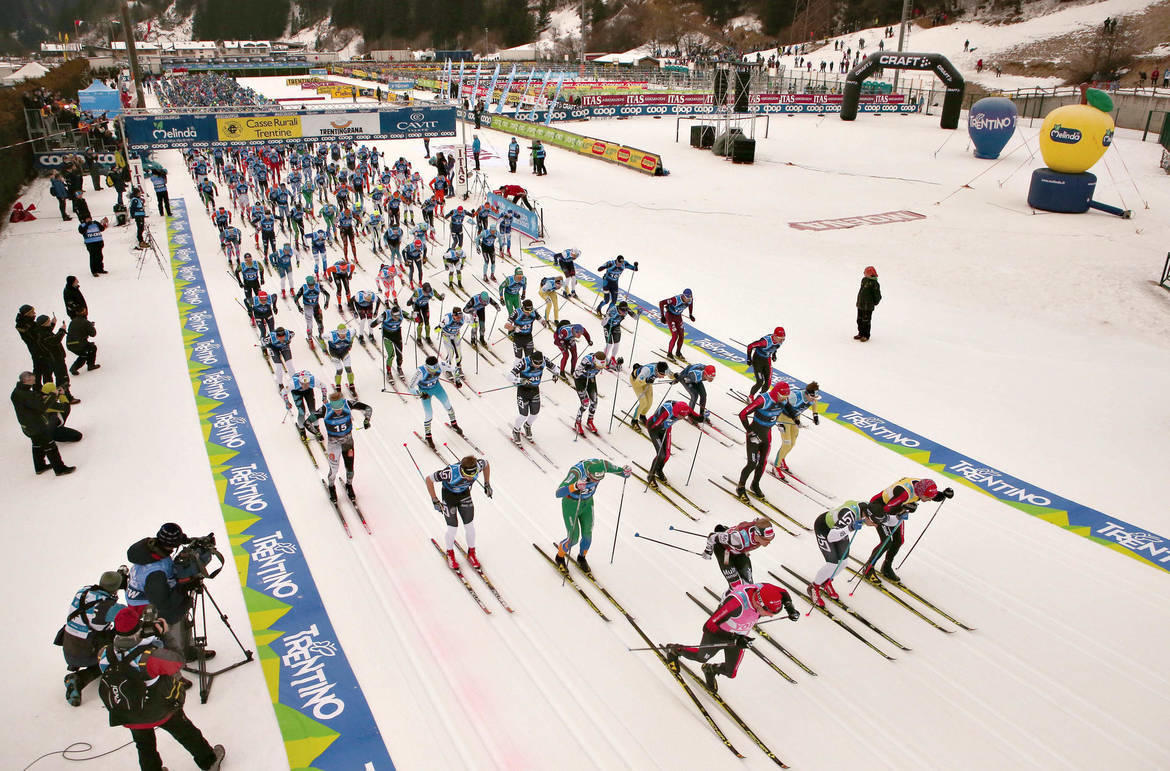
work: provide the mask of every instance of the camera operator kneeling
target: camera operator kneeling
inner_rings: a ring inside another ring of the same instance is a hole
[[[176,523],[166,523],[160,527],[155,537],[144,538],[127,549],[127,558],[130,563],[130,573],[126,593],[128,605],[132,607],[152,605],[168,626],[166,639],[171,649],[183,652],[188,662],[197,660],[198,652],[193,645],[188,616],[191,605],[189,590],[193,585],[180,583],[176,576],[172,554],[176,549],[192,541]],[[203,655],[206,660],[215,656],[215,650],[204,649]]]
[[[184,713],[183,706],[187,688],[192,684],[182,677],[183,656],[164,647],[163,638],[169,631],[166,622],[154,615],[154,609],[149,606],[126,607],[118,613],[114,623],[116,634],[113,643],[102,648],[97,657],[102,673],[99,692],[108,711],[111,726],[122,725],[131,731],[142,771],[163,771],[162,761],[157,749],[155,729],[160,728],[167,732],[189,752],[199,768],[209,771],[220,769],[225,752],[222,745],[211,746],[200,731]]]

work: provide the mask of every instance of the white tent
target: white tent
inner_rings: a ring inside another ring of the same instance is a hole
[[[25,80],[38,78],[48,73],[48,69],[36,62],[30,62],[8,75],[0,79],[0,83],[7,85],[13,85],[25,81]]]

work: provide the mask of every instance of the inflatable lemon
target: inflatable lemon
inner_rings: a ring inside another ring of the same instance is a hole
[[[1112,100],[1103,92],[1090,88],[1087,93],[1088,104],[1062,106],[1049,113],[1043,122],[1039,137],[1040,148],[1046,166],[1054,171],[1073,174],[1085,172],[1099,160],[1111,144],[1114,131],[1114,122],[1108,113],[1112,110]]]

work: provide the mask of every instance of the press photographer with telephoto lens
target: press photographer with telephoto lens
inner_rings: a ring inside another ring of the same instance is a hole
[[[197,660],[199,653],[192,643],[192,632],[189,614],[192,607],[191,591],[206,577],[212,577],[219,572],[208,574],[205,568],[212,558],[220,554],[214,549],[214,535],[193,539],[186,535],[177,523],[164,523],[154,537],[147,537],[133,544],[127,551],[130,573],[126,590],[127,602],[131,608],[150,604],[168,625],[166,637],[169,647],[184,654],[187,662]],[[215,650],[203,649],[204,660],[215,657]]]

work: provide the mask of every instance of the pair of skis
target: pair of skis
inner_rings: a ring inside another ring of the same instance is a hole
[[[452,569],[447,565],[448,569],[458,578],[470,595],[485,614],[491,614],[491,610],[475,590],[470,581],[460,568]],[[484,584],[504,609],[509,613],[514,613],[514,611],[502,596],[483,568],[472,566],[473,571],[477,574]],[[433,537],[431,541],[446,565],[447,554]],[[456,541],[456,547],[463,556],[465,560],[469,559],[467,552],[461,544]]]
[[[352,533],[348,523],[342,511],[339,500],[329,499],[347,536],[352,539]],[[372,536],[372,531],[359,506],[355,497],[349,497],[350,503],[367,533]],[[321,482],[325,493],[328,497],[329,491],[329,484],[327,480],[322,479]]]

